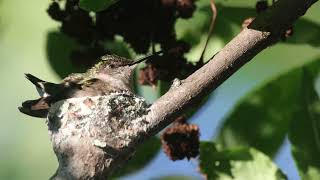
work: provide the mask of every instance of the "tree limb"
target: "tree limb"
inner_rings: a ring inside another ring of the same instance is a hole
[[[137,102],[137,97],[123,94],[115,96],[73,100],[67,100],[54,107],[48,121],[49,130],[54,149],[59,161],[59,167],[52,179],[104,179],[110,175],[112,171],[127,161],[139,144],[143,143],[145,139],[156,134],[171,123],[177,115],[190,106],[195,101],[210,93],[241,67],[252,59],[257,54],[280,39],[281,34],[297,19],[304,14],[311,5],[318,0],[280,0],[265,12],[260,14],[251,24],[250,26],[242,31],[231,41],[211,60],[201,68],[185,79],[180,81],[176,81],[169,91],[161,97],[150,107],[146,109]],[[131,121],[114,121],[114,114],[107,109],[118,110],[117,106],[123,106],[125,113],[132,112],[135,119]],[[92,114],[91,110],[97,117],[104,113],[104,118],[99,117],[99,121],[89,122]],[[98,104],[103,100],[108,105],[107,108]],[[74,109],[73,105],[80,106]],[[82,121],[87,124],[82,126]],[[137,107],[133,111],[131,107]]]
[[[185,109],[194,101],[208,94],[216,88],[241,67],[248,62],[256,55],[266,48],[279,40],[282,33],[297,19],[304,14],[311,5],[318,0],[281,0],[277,2],[265,12],[260,15],[246,28],[241,32],[232,40],[216,55],[208,63],[184,80],[182,80],[180,86],[171,89],[154,103],[151,107],[151,113],[147,114],[147,118],[152,124],[148,129],[147,134],[153,135],[157,133],[172,122],[173,119]]]

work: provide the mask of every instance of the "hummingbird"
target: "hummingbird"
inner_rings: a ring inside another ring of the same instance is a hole
[[[24,76],[33,84],[34,84],[40,96],[40,98],[33,100],[28,100],[22,103],[22,105],[18,108],[20,112],[33,117],[46,118],[48,114],[50,105],[58,101],[70,98],[75,98],[89,96],[101,96],[116,92],[126,92],[133,93],[132,88],[132,75],[137,64],[143,61],[161,53],[163,53],[160,51],[136,61],[132,60],[115,55],[105,55],[100,58],[99,62],[89,69],[84,73],[73,73],[64,78],[61,83],[53,83],[42,80],[28,73]]]

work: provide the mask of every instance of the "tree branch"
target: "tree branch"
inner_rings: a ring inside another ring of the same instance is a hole
[[[184,80],[182,80],[180,85],[171,89],[154,103],[151,107],[151,112],[147,116],[148,121],[152,123],[148,129],[147,134],[153,135],[159,132],[173,121],[175,117],[195,101],[210,93],[221,84],[235,72],[245,64],[250,61],[253,57],[269,46],[278,41],[285,30],[292,25],[294,21],[304,14],[311,5],[318,0],[280,0],[265,12],[260,15],[246,28],[241,32],[232,40],[216,55],[208,63]]]
[[[304,14],[311,5],[318,0],[280,0],[265,12],[260,14],[254,21],[231,41],[211,60],[201,68],[184,80],[174,82],[174,84],[168,92],[160,98],[149,108],[142,106],[143,102],[136,97],[123,94],[97,98],[71,99],[61,102],[50,110],[48,124],[52,142],[59,161],[59,167],[52,179],[104,179],[110,175],[114,169],[126,162],[139,144],[143,143],[145,139],[156,134],[171,123],[177,115],[190,106],[197,100],[210,93],[241,67],[248,62],[256,55],[263,50],[280,39],[282,33],[297,19]],[[119,105],[124,108],[116,116],[110,110],[118,110]],[[119,116],[122,113],[127,116]],[[129,121],[122,121],[127,118]],[[127,117],[128,113],[132,114]]]

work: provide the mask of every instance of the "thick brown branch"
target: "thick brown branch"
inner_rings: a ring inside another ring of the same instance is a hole
[[[180,86],[171,88],[171,89],[151,106],[151,113],[147,114],[147,119],[153,123],[149,130],[148,134],[155,134],[171,123],[175,116],[179,114],[195,101],[211,92],[242,66],[251,59],[259,52],[268,46],[271,41],[269,32],[263,32],[251,29],[245,29],[229,43],[208,63],[200,69],[184,80],[182,80]]]
[[[147,133],[149,135],[154,135],[171,123],[176,116],[191,105],[193,101],[200,99],[215,89],[229,77],[246,63],[250,61],[253,57],[266,48],[280,39],[281,33],[285,31],[294,21],[304,14],[311,5],[318,0],[280,0],[264,13],[263,13],[256,18],[248,28],[246,28],[231,41],[209,62],[186,79],[181,81],[181,85],[178,86],[171,89],[151,106],[151,111],[147,116],[148,121],[152,122]]]

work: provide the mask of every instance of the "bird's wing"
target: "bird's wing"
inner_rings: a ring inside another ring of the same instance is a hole
[[[25,74],[25,75],[27,79],[35,85],[38,92],[41,97],[46,97],[50,95],[54,95],[59,93],[63,91],[65,87],[63,84],[57,84],[49,82],[44,81],[28,73]]]
[[[46,118],[49,111],[49,102],[46,102],[49,100],[45,97],[40,98],[35,100],[29,100],[22,103],[22,106],[18,107],[19,111],[30,116],[42,118]]]

